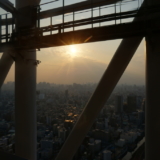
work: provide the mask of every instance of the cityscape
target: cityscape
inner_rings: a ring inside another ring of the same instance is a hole
[[[145,131],[145,85],[133,85],[121,84],[116,87],[89,131],[78,150],[73,159],[77,160],[130,160],[133,156],[135,151],[142,150],[136,156],[142,160],[144,159],[144,153]],[[75,83],[69,85],[59,84],[53,84],[45,82],[39,82],[37,85],[36,95],[37,117],[37,160],[49,160],[54,159],[67,138],[67,137],[81,114],[87,102],[93,93],[97,85],[96,83],[79,84]],[[15,154],[15,116],[14,93],[14,82],[8,82],[1,88],[0,99],[0,150],[11,154]]]

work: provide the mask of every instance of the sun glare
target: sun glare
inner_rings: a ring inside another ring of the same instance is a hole
[[[77,50],[76,46],[72,45],[71,45],[69,50],[71,50],[69,52],[71,53],[69,53],[71,57],[75,57],[77,54]]]
[[[72,53],[76,53],[76,49],[75,46],[71,46],[71,51]]]

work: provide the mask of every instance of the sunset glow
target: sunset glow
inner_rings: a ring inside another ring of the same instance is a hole
[[[72,58],[76,56],[77,56],[77,51],[78,53],[77,47],[75,45],[71,45],[69,48],[69,53]]]

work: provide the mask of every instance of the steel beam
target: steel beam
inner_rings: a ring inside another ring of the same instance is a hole
[[[111,94],[129,63],[141,42],[143,38],[143,36],[139,36],[141,37],[127,38],[123,39],[104,74],[101,79],[95,91],[87,104],[84,109],[80,117],[76,123],[70,134],[62,147],[56,158],[56,160],[61,160],[65,159],[72,160],[72,159],[82,142],[86,135],[90,129],[94,122],[94,121],[98,115]],[[138,18],[135,18],[134,21],[138,21]],[[142,8],[145,4],[143,2]],[[130,46],[129,48],[127,47]]]
[[[15,53],[15,51],[12,45],[6,45],[5,44],[4,49],[5,50],[1,51],[0,52],[4,52],[0,60],[0,74],[1,72],[0,77],[0,88],[1,88],[5,80],[5,78],[6,78],[9,71],[13,63],[14,59],[13,60]],[[4,48],[2,47],[0,47],[0,48]],[[1,19],[1,15],[0,17]],[[1,30],[1,26],[0,29]],[[0,32],[1,34],[1,31]]]
[[[159,152],[160,144],[160,136],[159,138],[160,132],[160,114],[159,99],[160,93],[159,95],[160,87],[160,45],[159,47],[160,39],[160,34],[155,34],[157,35],[151,34],[153,35],[148,35],[146,38],[146,110],[145,108],[146,114],[146,122],[145,139],[146,137],[145,146],[146,150],[145,155],[145,159],[148,160],[154,159],[155,160],[159,160],[160,158]]]
[[[103,107],[112,92],[122,75],[129,63],[131,59],[138,47],[143,38],[144,37],[137,37],[133,38],[128,38],[123,40],[120,45],[110,63],[91,98],[87,104],[85,108],[66,141],[62,147],[56,159],[57,160],[62,160],[66,159],[68,160],[72,160],[72,159],[87,133],[93,124],[94,121]],[[125,46],[130,46],[130,48],[129,48]]]
[[[14,6],[10,1],[6,0],[0,0],[0,7],[7,11],[12,13],[13,14],[17,13],[16,12],[16,8],[15,10]]]
[[[78,11],[93,8],[91,7],[96,7],[106,5],[112,4],[117,2],[121,0],[93,0],[93,3],[91,3],[91,0],[86,0],[88,1],[81,2],[74,4],[63,7],[59,7],[59,8],[52,9],[45,11],[40,12],[40,14],[39,18],[42,19],[55,16],[62,15],[63,13],[65,14],[71,12],[75,11],[74,12]],[[12,24],[12,18],[9,18],[8,20],[8,24]],[[3,25],[5,25],[6,22],[3,19],[1,23]],[[21,2],[24,6],[23,1],[21,1]],[[37,0],[38,3],[39,0]]]
[[[36,160],[37,158],[37,121],[36,112],[37,112],[36,105],[36,51],[35,49],[31,50],[18,50],[17,48],[16,52],[15,69],[15,125],[16,123],[15,128],[16,133],[15,138],[15,155],[29,160]],[[23,7],[35,5],[38,5],[39,1],[35,0],[16,0],[16,9],[19,9]],[[18,28],[17,24],[16,27]]]
[[[152,26],[151,24],[149,30],[148,28],[148,33],[146,37],[146,107],[145,112],[146,110],[146,116],[145,121],[146,119],[145,136],[145,159],[148,160],[154,159],[155,160],[159,160],[160,158],[159,152],[160,144],[160,136],[159,138],[160,132],[160,114],[159,116],[160,110],[159,103],[159,99],[160,93],[159,95],[160,87],[160,44],[159,46],[160,40],[160,34],[154,34],[152,31]],[[147,0],[147,5],[150,7],[157,5],[160,5],[160,1],[158,0]],[[152,20],[153,16],[154,15],[148,15]],[[156,15],[159,16],[159,15],[160,14]]]
[[[0,88],[1,88],[9,71],[13,63],[13,59],[10,55],[13,51],[8,49],[6,50],[9,50],[4,53],[3,54],[0,60]]]
[[[16,0],[16,9],[22,8],[30,5],[31,6],[36,6],[40,4],[41,0]]]
[[[36,121],[37,123],[36,112],[36,67],[35,63],[36,59],[36,52],[37,51],[33,50],[29,52],[26,50],[21,51],[23,50],[18,51],[18,49],[16,53],[15,70],[15,125],[16,123],[15,128],[16,133],[15,138],[15,154],[20,157],[30,160],[36,160],[37,144],[37,128]]]
[[[118,2],[119,1],[121,0],[92,0],[93,1],[91,4],[91,0],[87,0],[88,1],[81,2],[74,4],[73,4],[66,6],[53,9],[41,12],[40,15],[40,19],[48,18],[49,17],[56,16],[68,13],[73,12],[79,11],[92,8],[101,6],[113,4]]]

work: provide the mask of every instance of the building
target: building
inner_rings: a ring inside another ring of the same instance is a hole
[[[128,111],[131,112],[138,110],[137,109],[137,97],[133,95],[131,95],[127,97],[127,106],[128,104],[127,108],[128,106]]]
[[[103,160],[111,160],[111,152],[108,150],[104,150],[103,153]]]
[[[123,97],[121,95],[117,95],[115,98],[115,112],[119,113],[123,112]]]

